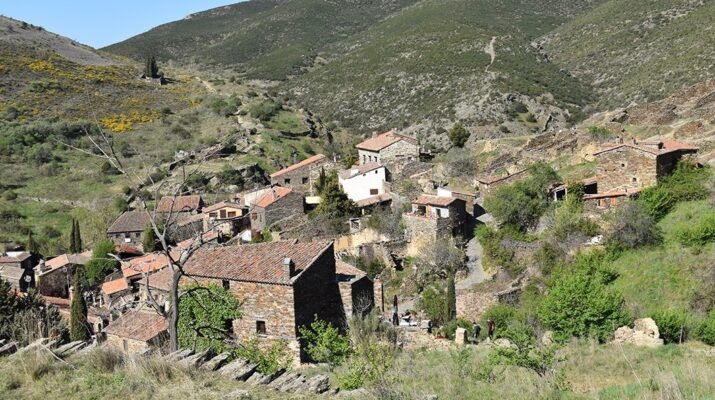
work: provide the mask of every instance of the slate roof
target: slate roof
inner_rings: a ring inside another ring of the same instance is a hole
[[[429,205],[441,207],[446,207],[458,199],[451,197],[442,197],[431,195],[425,194],[421,194],[412,204],[425,205]]]
[[[349,282],[351,283],[360,279],[367,276],[365,272],[345,262],[340,260],[336,260],[336,279],[340,282]]]
[[[302,161],[287,167],[276,172],[270,175],[272,179],[273,178],[280,176],[285,174],[299,169],[310,165],[313,163],[318,162],[323,160],[327,157],[322,154],[317,154]]]
[[[369,172],[383,167],[384,166],[376,162],[371,162],[363,164],[356,166],[354,166],[348,169],[344,170],[339,173],[341,179],[349,179],[355,176]]]
[[[127,338],[146,342],[155,338],[168,330],[168,321],[153,310],[137,310],[128,312],[112,322],[103,331],[108,335],[115,335],[123,338]]]
[[[392,200],[392,197],[390,193],[385,193],[373,196],[357,201],[356,204],[359,208],[362,208],[378,204]]]
[[[28,252],[22,252],[16,256],[4,255],[0,256],[0,263],[21,263],[26,260],[32,256],[32,254]]]
[[[109,295],[121,292],[129,289],[129,286],[125,278],[120,278],[115,280],[103,283],[101,289],[104,294]]]
[[[57,269],[71,264],[76,265],[85,265],[91,258],[91,251],[77,254],[64,254],[60,255],[45,262],[45,266],[51,270]]]
[[[404,140],[415,145],[418,144],[417,140],[411,137],[397,133],[393,130],[392,130],[366,140],[356,145],[356,148],[371,151],[379,151],[389,146],[402,140]]]
[[[146,211],[127,211],[118,217],[110,227],[108,233],[136,232],[143,231],[150,222],[150,217]]]
[[[160,213],[181,212],[190,212],[199,210],[202,206],[203,202],[201,196],[197,195],[190,195],[186,196],[165,196],[161,198],[156,211]]]
[[[300,273],[312,265],[315,259],[326,251],[331,251],[332,241],[299,242],[291,241],[278,241],[268,243],[199,249],[189,260],[185,266],[186,275],[201,277],[271,284],[290,285]],[[290,278],[284,273],[283,261],[287,257],[291,258],[295,266],[296,275]]]
[[[215,211],[217,211],[223,208],[227,207],[239,209],[243,209],[243,205],[242,207],[239,203],[223,201],[218,203],[217,203],[203,209],[203,213],[206,214]]]
[[[699,150],[698,147],[672,140],[664,140],[662,141],[625,143],[617,144],[611,143],[605,144],[601,150],[594,153],[594,156],[613,150],[624,147],[627,147],[642,151],[656,156],[678,151],[688,151],[695,152]]]
[[[293,191],[289,188],[277,186],[277,187],[272,188],[272,190],[265,194],[260,199],[256,201],[255,206],[265,208],[276,202],[278,200],[284,197]]]

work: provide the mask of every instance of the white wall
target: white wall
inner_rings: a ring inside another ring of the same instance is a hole
[[[339,179],[340,184],[349,198],[354,201],[359,201],[375,195],[376,194],[370,194],[370,189],[376,189],[378,190],[377,194],[384,194],[384,183],[386,179],[386,171],[384,167],[380,167],[376,169],[362,174],[356,175],[348,179]]]

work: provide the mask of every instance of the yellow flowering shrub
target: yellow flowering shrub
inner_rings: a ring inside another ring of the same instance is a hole
[[[117,133],[121,133],[133,130],[135,124],[152,122],[158,117],[158,113],[154,112],[141,112],[135,111],[130,113],[122,113],[115,115],[105,117],[100,119],[100,122],[103,127],[111,130]]]

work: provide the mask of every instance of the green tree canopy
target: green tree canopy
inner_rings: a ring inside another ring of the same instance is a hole
[[[87,305],[83,295],[83,292],[80,277],[80,270],[76,269],[74,274],[73,283],[74,294],[71,305],[70,330],[70,339],[73,341],[87,341],[90,337],[90,329],[87,323]]]
[[[90,285],[101,283],[104,278],[115,270],[119,265],[119,261],[111,257],[110,254],[116,254],[114,243],[108,240],[104,240],[97,243],[93,251],[92,257],[89,262],[85,265],[84,270],[85,270],[84,277]]]
[[[457,122],[453,126],[449,131],[448,136],[453,146],[461,148],[465,145],[470,136],[469,132],[461,123]]]
[[[194,349],[199,351],[210,349],[220,352],[229,349],[224,341],[232,336],[232,321],[241,317],[239,302],[229,291],[222,287],[213,284],[205,286],[192,285],[185,288],[184,294],[180,297],[179,304],[178,338],[180,347]]]

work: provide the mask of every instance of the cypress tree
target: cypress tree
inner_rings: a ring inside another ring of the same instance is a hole
[[[85,341],[89,339],[90,335],[90,331],[87,322],[87,306],[82,291],[80,280],[80,274],[79,269],[76,269],[74,275],[73,281],[74,295],[71,305],[70,330],[70,337],[72,341]]]
[[[39,247],[36,241],[34,240],[32,232],[29,232],[28,237],[26,248],[27,251],[34,254],[39,254]]]
[[[76,224],[74,218],[72,221],[72,225],[71,232],[69,240],[69,249],[70,253],[76,253],[78,252],[75,246],[76,246]]]
[[[151,226],[147,226],[143,233],[143,242],[142,240],[143,250],[145,253],[152,252],[156,250],[156,239],[153,230]]]
[[[456,292],[454,276],[451,274],[448,280],[447,295],[447,312],[449,320],[454,320],[456,317]]]
[[[82,244],[81,234],[79,222],[76,220],[74,220],[73,227],[74,236],[73,239],[73,246],[74,248],[73,253],[78,253],[82,252],[83,245]]]

